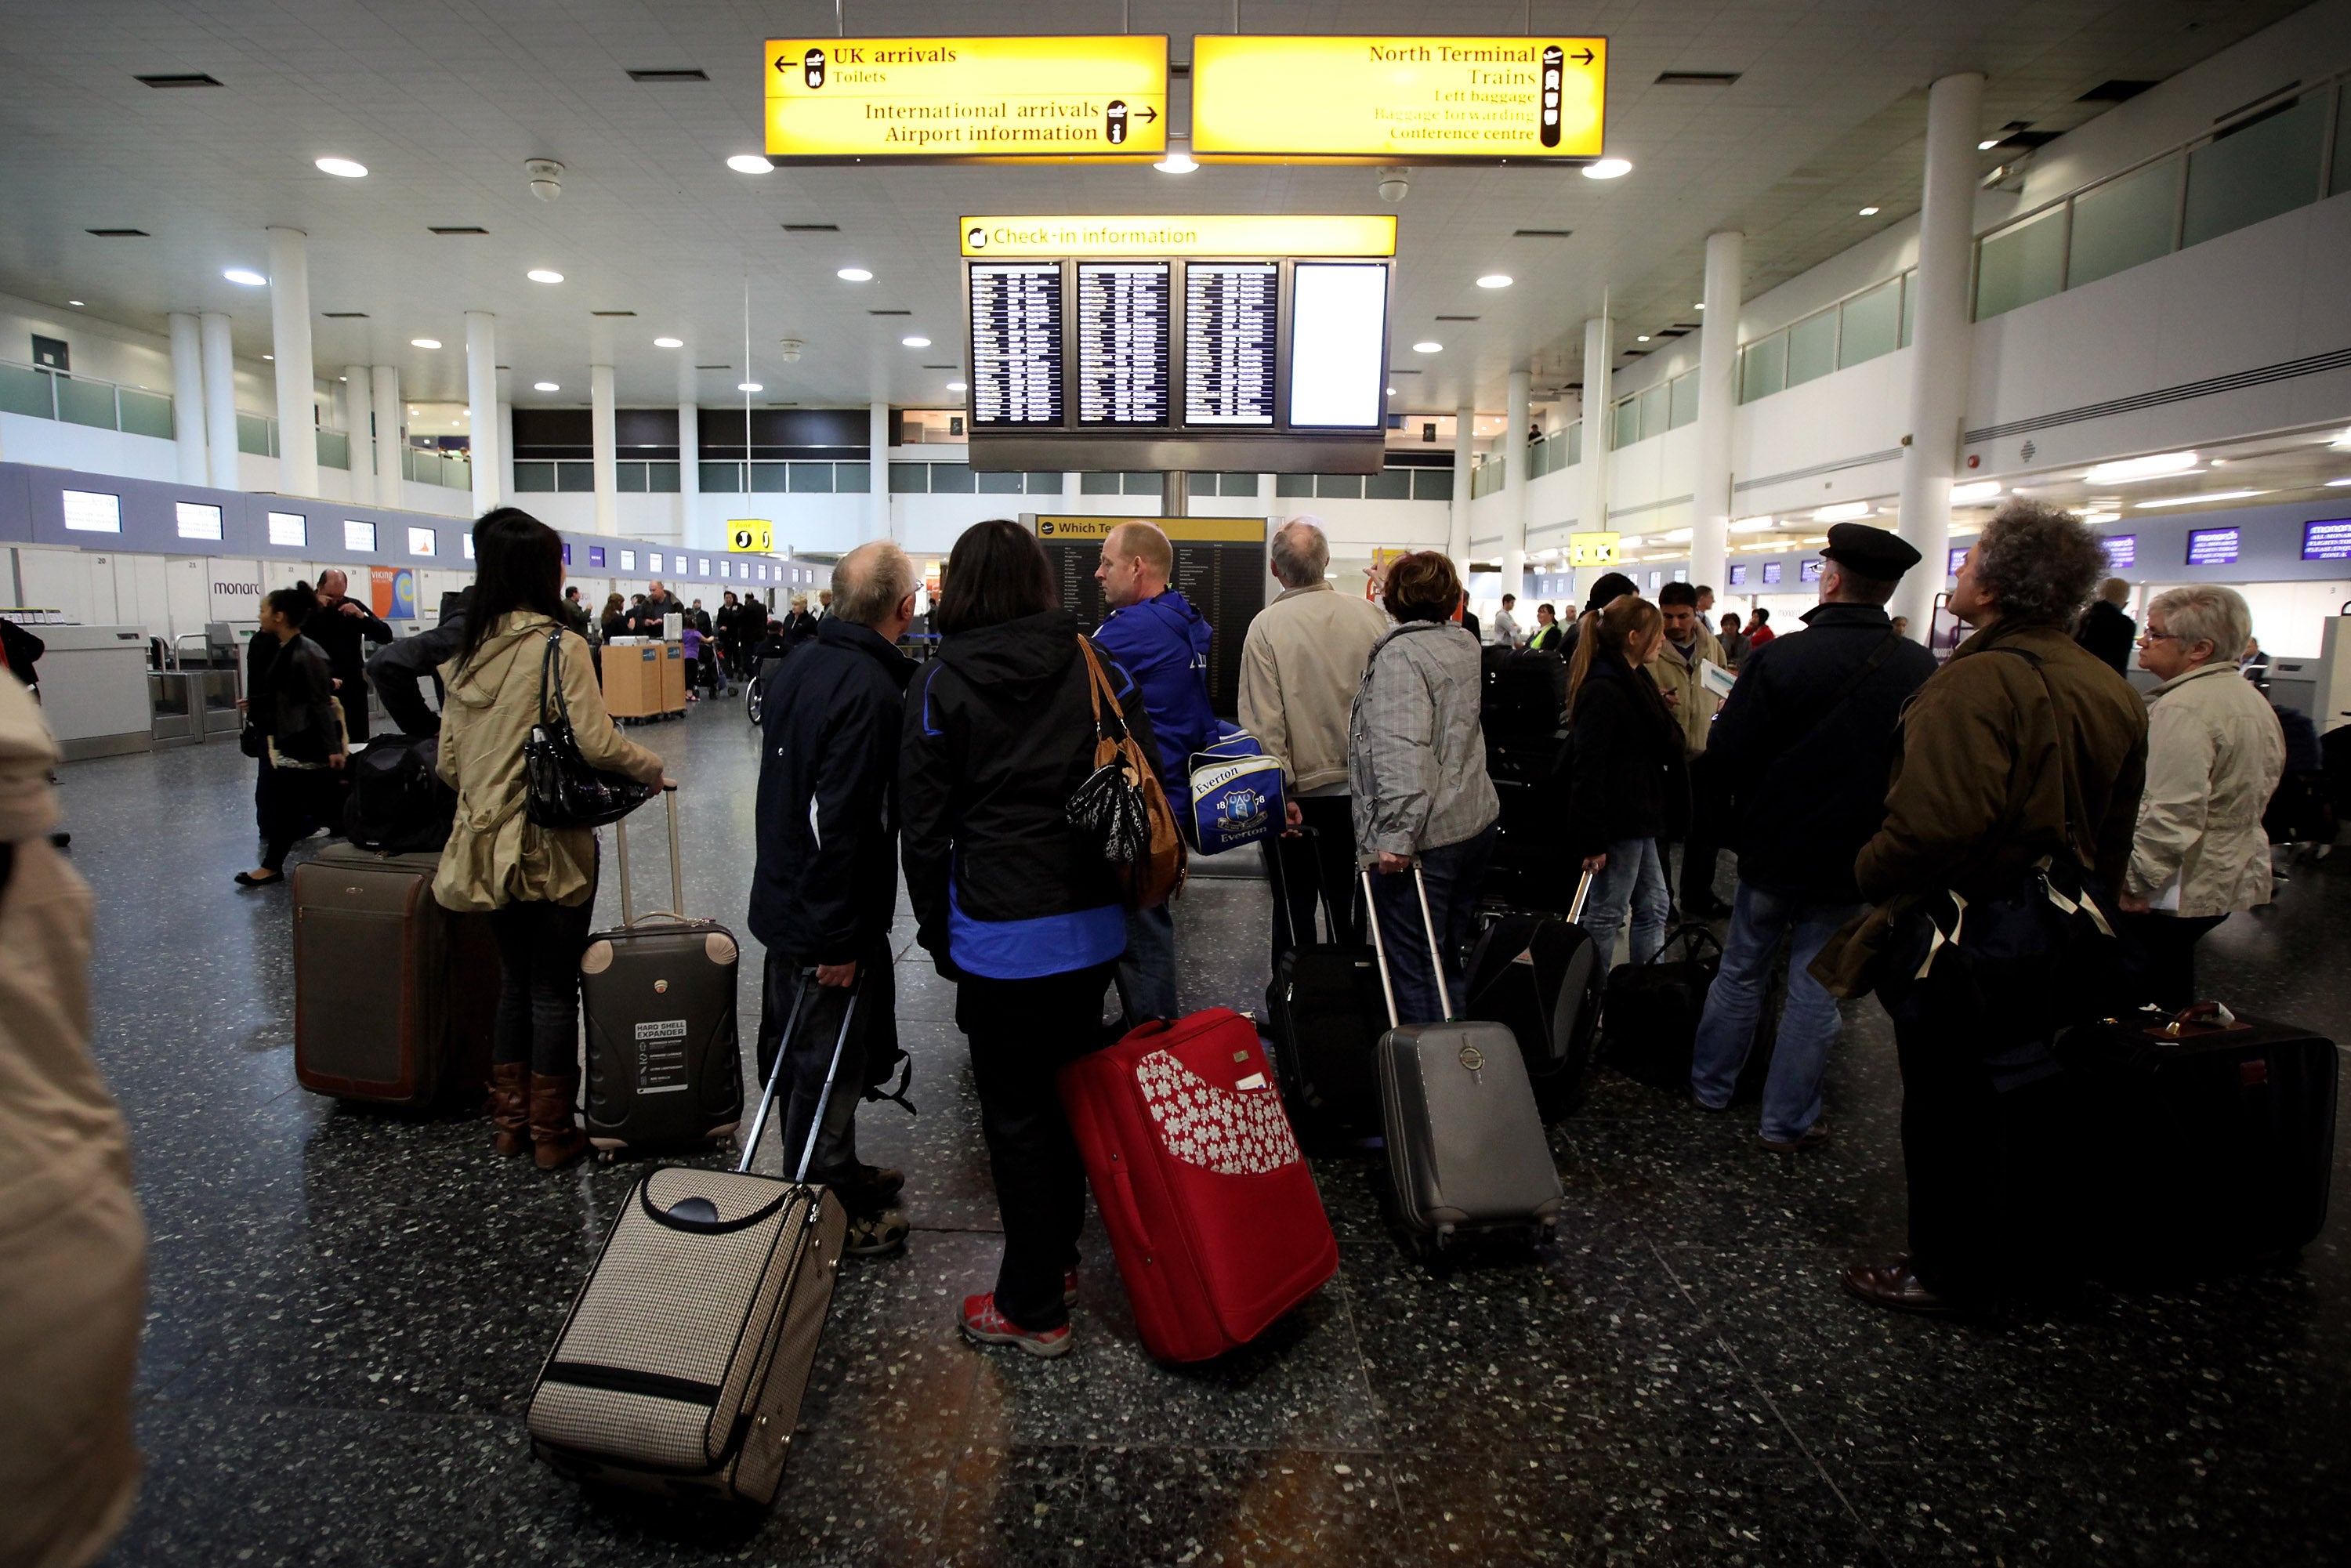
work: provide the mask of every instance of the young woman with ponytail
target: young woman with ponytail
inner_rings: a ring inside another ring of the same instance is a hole
[[[1572,745],[1569,804],[1563,821],[1573,851],[1595,878],[1582,923],[1592,936],[1603,970],[1613,960],[1616,932],[1631,914],[1631,961],[1645,962],[1661,947],[1672,908],[1657,845],[1687,823],[1688,790],[1681,733],[1646,666],[1656,656],[1665,638],[1659,607],[1635,594],[1626,594],[1581,617],[1569,674]]]

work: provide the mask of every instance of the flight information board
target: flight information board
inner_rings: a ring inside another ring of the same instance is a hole
[[[974,264],[969,276],[972,368],[971,423],[974,428],[1008,428],[1060,425],[1063,419],[1063,371],[1061,269],[1058,263]]]
[[[1209,623],[1211,630],[1207,674],[1212,709],[1222,717],[1236,717],[1242,654],[1249,625],[1266,604],[1268,522],[1265,518],[1142,517],[1168,535],[1175,558],[1171,587],[1182,592]],[[1029,515],[1022,517],[1045,548],[1063,607],[1076,615],[1082,631],[1094,632],[1108,612],[1095,573],[1105,538],[1126,517]]]
[[[1170,265],[1165,262],[1081,263],[1077,269],[1077,423],[1081,426],[1156,427],[1166,424],[1169,415]]]
[[[1270,426],[1275,423],[1279,267],[1273,263],[1194,263],[1187,267],[1186,284],[1186,423],[1192,425]]]

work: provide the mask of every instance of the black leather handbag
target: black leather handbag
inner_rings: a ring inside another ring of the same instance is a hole
[[[559,630],[549,634],[543,657],[538,716],[525,741],[526,817],[533,825],[547,829],[593,828],[621,820],[651,800],[659,789],[591,766],[580,752],[560,681],[553,679],[563,633]],[[556,709],[550,717],[548,698],[552,685]]]

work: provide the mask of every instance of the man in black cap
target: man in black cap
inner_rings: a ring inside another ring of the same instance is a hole
[[[1783,941],[1791,942],[1788,992],[1763,1096],[1759,1138],[1766,1148],[1783,1153],[1817,1145],[1828,1136],[1820,1116],[1825,1061],[1841,1030],[1837,1002],[1808,971],[1827,939],[1865,906],[1853,870],[1856,854],[1882,824],[1896,728],[1903,704],[1937,669],[1931,653],[1895,632],[1884,607],[1920,553],[1892,533],[1854,522],[1831,528],[1816,606],[1802,617],[1806,628],[1752,650],[1713,726],[1708,754],[1731,782],[1739,852],[1739,885],[1724,956],[1705,1004],[1693,1054],[1692,1099],[1708,1112],[1726,1109],[1758,1031],[1774,960]]]

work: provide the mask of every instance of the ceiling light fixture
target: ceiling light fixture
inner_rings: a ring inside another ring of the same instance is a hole
[[[746,174],[756,174],[772,172],[774,165],[766,156],[751,153],[731,155],[726,160],[726,165],[730,170]]]
[[[78,308],[83,308],[85,302],[79,299],[69,299],[68,303],[69,307]]]
[[[1729,531],[1736,533],[1750,533],[1768,530],[1775,526],[1775,519],[1768,515],[1734,520],[1728,525]]]
[[[556,392],[561,390],[559,384],[552,382],[538,382],[534,384],[534,390],[542,392]]]
[[[1610,157],[1602,159],[1583,168],[1582,172],[1587,179],[1610,180],[1621,177],[1631,172],[1633,165],[1625,159]]]
[[[1396,395],[1398,390],[1394,386],[1388,386],[1386,389],[1387,395]]]
[[[2199,504],[2245,498],[2272,493],[2266,489],[2236,489],[2194,494],[2139,502],[2134,505],[2140,509],[2146,509]]]
[[[2341,487],[2351,486],[2351,477],[2346,477],[2325,481],[2325,487]]]
[[[2347,427],[2329,444],[2334,450],[2351,450],[2351,427]]]
[[[1953,486],[1949,495],[1950,504],[1957,506],[1970,506],[1981,504],[1998,497],[2004,490],[2001,483],[1996,480],[1984,480]]]
[[[1978,151],[1989,151],[1999,145],[2000,139],[1996,137],[1980,141],[1977,144]]]
[[[355,179],[366,177],[370,172],[366,166],[353,160],[338,157],[329,156],[316,159],[313,165],[321,172],[342,178]]]
[[[967,383],[962,381],[952,381],[946,383],[946,390],[951,392],[961,392],[968,390]]]
[[[1701,301],[1693,303],[1693,309],[1702,311],[1706,308],[1705,303]]]
[[[873,274],[868,269],[854,266],[839,268],[836,273],[837,277],[845,281],[859,283],[872,280]]]
[[[931,345],[931,341],[928,338],[917,335],[902,338],[902,346],[915,349],[925,348]]]
[[[1853,520],[1868,516],[1873,509],[1870,504],[1864,500],[1823,506],[1812,514],[1813,522],[1833,523]]]
[[[2085,524],[2095,525],[2115,522],[2120,519],[2119,512],[2100,510],[2085,512],[2080,515],[2080,520]]]
[[[249,269],[234,267],[224,270],[222,277],[228,281],[246,287],[265,287],[269,280],[263,275]]]
[[[1165,157],[1152,166],[1157,171],[1168,174],[1183,174],[1194,172],[1198,168],[1198,164],[1190,154],[1186,146],[1171,141]]]
[[[528,271],[526,276],[529,280],[543,284],[558,284],[564,281],[564,275],[559,272],[546,268],[536,268]]]
[[[274,361],[274,354],[270,354],[265,353],[261,358],[266,361]]]
[[[438,350],[443,346],[440,340],[428,338],[411,339],[411,346],[427,350]]]
[[[1649,334],[1636,335],[1636,341],[1645,343],[1651,340]]]
[[[1488,289],[1500,289],[1512,286],[1514,279],[1510,275],[1496,273],[1479,277],[1475,280],[1478,287]]]
[[[1865,205],[1858,209],[1858,215],[1865,217],[1876,215],[1879,213],[1880,207],[1874,205]]]
[[[738,384],[736,390],[739,392],[750,393],[765,391],[762,383],[752,382],[745,382]]]
[[[675,349],[684,347],[683,340],[674,337],[657,337],[653,341],[653,346],[665,349]]]
[[[1433,354],[1442,352],[1444,345],[1440,342],[1431,340],[1425,340],[1412,344],[1413,351],[1417,353]]]
[[[2128,482],[2171,476],[2193,470],[2199,463],[2199,455],[2194,450],[2156,455],[2099,465],[2089,469],[2085,476],[2086,482],[2095,485]]]

